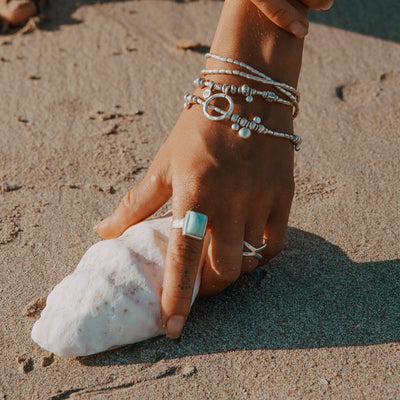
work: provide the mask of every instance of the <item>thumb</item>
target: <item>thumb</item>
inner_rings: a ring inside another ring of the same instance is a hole
[[[149,172],[143,181],[136,187],[127,193],[113,214],[96,225],[94,229],[105,239],[115,238],[121,235],[126,229],[150,216],[171,198],[171,188],[161,177],[159,173],[153,175]]]

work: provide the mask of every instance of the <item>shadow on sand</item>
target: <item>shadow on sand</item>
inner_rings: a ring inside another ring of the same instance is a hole
[[[400,43],[400,2],[397,0],[387,0],[383,1],[371,0],[354,0],[350,2],[346,0],[335,0],[335,3],[331,10],[323,12],[310,11],[310,21],[362,34]]]
[[[93,366],[155,362],[161,359],[173,359],[191,355],[220,353],[236,350],[273,349],[293,349],[347,346],[360,346],[400,341],[400,260],[360,263],[354,262],[345,255],[341,249],[318,236],[290,227],[285,249],[280,256],[267,266],[243,277],[234,285],[217,296],[196,300],[192,312],[181,339],[174,341],[161,337],[98,355],[79,358],[81,364]]]

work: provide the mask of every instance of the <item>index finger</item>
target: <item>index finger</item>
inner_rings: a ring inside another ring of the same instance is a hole
[[[174,338],[179,337],[185,323],[190,310],[196,278],[200,267],[204,261],[206,251],[203,252],[204,240],[203,229],[204,227],[204,235],[207,222],[205,212],[200,205],[193,201],[186,201],[183,195],[178,195],[173,200],[173,227],[170,236],[165,263],[162,297],[161,300],[162,320],[167,336]]]

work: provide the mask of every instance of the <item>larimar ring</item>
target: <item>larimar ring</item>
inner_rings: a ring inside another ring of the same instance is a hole
[[[245,241],[244,242],[245,247],[251,251],[247,251],[243,252],[243,256],[252,256],[260,260],[263,258],[261,254],[258,253],[262,251],[262,250],[266,248],[267,244],[264,238],[263,240],[263,244],[261,247],[257,248],[253,246],[249,243]]]
[[[172,221],[172,228],[181,228],[183,236],[188,236],[194,238],[201,241],[204,237],[206,231],[208,219],[207,215],[200,213],[192,211],[187,211],[185,217],[181,219],[176,219]]]

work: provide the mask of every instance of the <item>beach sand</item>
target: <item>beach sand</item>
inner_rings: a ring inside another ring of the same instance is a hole
[[[196,301],[180,341],[175,341],[162,337],[95,356],[78,359],[55,358],[30,341],[30,331],[46,296],[61,279],[71,273],[88,247],[100,239],[91,227],[114,210],[123,195],[143,178],[156,152],[172,128],[182,106],[182,96],[193,88],[192,82],[203,65],[203,53],[211,43],[222,2],[210,1],[186,2],[160,1],[66,1],[54,2],[41,29],[25,35],[12,32],[0,38],[0,399],[396,399],[400,398],[400,184],[399,142],[400,108],[400,6],[398,0],[337,2],[332,11],[312,14],[310,33],[306,40],[300,87],[302,93],[301,112],[294,126],[305,142],[301,151],[295,155],[296,190],[285,251],[267,266],[246,276],[216,297]],[[173,46],[182,38],[202,44],[197,51],[176,50]]]

